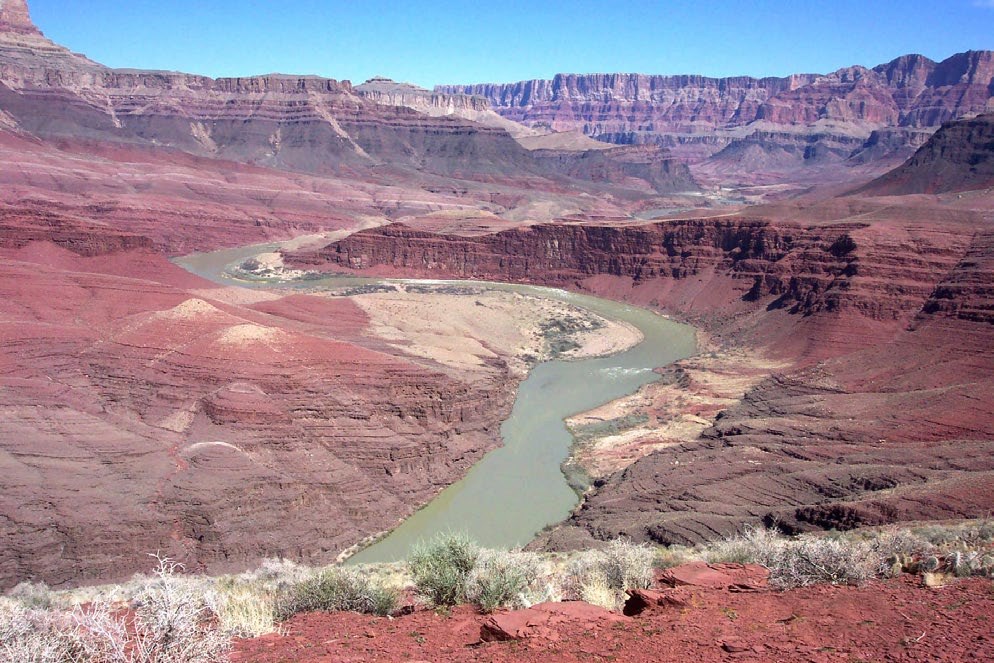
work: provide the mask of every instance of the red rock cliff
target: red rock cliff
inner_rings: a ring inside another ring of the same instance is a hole
[[[505,117],[532,126],[548,126],[557,130],[579,130],[598,139],[618,143],[657,142],[671,148],[676,155],[693,160],[708,157],[756,132],[770,131],[772,127],[783,127],[787,134],[768,144],[790,146],[800,135],[811,137],[829,132],[836,138],[869,138],[873,130],[901,129],[890,149],[906,150],[917,145],[917,129],[938,127],[941,123],[989,109],[994,92],[994,52],[972,51],[952,56],[939,64],[919,55],[907,55],[870,69],[859,66],[844,68],[826,75],[800,74],[782,78],[735,77],[718,79],[699,76],[652,76],[640,74],[560,74],[549,80],[536,80],[505,84],[459,85],[438,86],[437,90],[484,96]],[[859,150],[858,144],[838,152],[839,159]]]
[[[309,255],[290,256],[299,264],[384,273],[498,279],[575,287],[678,311],[724,340],[792,358],[794,367],[769,377],[720,415],[700,439],[648,455],[599,486],[563,529],[544,540],[551,547],[570,547],[592,537],[624,536],[667,543],[690,543],[731,534],[747,523],[777,523],[785,529],[844,528],[905,520],[983,516],[994,507],[994,426],[994,262],[989,234],[976,214],[888,206],[852,201],[809,210],[792,222],[761,218],[732,218],[674,221],[627,227],[551,224],[471,238],[433,235],[395,226],[360,233]]]

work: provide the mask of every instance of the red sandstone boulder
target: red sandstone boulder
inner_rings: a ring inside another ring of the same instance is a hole
[[[623,617],[603,608],[582,602],[572,602],[558,603],[547,602],[522,610],[500,613],[489,616],[481,626],[481,640],[486,642],[537,639],[556,642],[560,637],[557,627],[568,623],[574,627],[582,623],[584,630],[594,631],[609,624],[624,621]]]
[[[687,586],[720,589],[727,589],[731,591],[759,591],[767,587],[769,572],[763,566],[748,564],[708,564],[704,562],[693,562],[661,571],[657,576],[657,583],[664,586],[673,587]]]

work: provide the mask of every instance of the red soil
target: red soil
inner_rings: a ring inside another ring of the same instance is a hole
[[[580,603],[559,603],[552,619],[536,617],[548,609],[532,609],[509,617],[510,622],[542,623],[525,639],[507,642],[481,642],[481,627],[494,620],[465,605],[444,616],[427,609],[392,619],[345,613],[313,613],[296,616],[286,624],[286,634],[237,641],[232,659],[236,663],[376,661],[587,661],[608,660],[641,661],[981,661],[994,659],[994,639],[989,620],[994,618],[994,587],[989,579],[962,580],[937,589],[923,587],[917,578],[906,576],[899,579],[873,582],[861,587],[818,586],[787,591],[732,591],[724,587],[682,587],[658,592],[671,600],[628,618]]]

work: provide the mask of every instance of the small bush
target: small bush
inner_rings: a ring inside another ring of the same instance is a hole
[[[16,601],[6,600],[0,604],[0,660],[30,663],[211,663],[224,660],[230,643],[227,637],[216,628],[214,614],[208,606],[208,597],[197,583],[185,582],[174,576],[180,566],[167,558],[159,557],[154,579],[137,597],[130,613],[123,614],[107,603],[97,602],[85,608],[77,607],[73,611],[32,609]]]
[[[123,623],[111,618],[108,610],[99,607],[72,612],[35,609],[13,602],[0,603],[0,660],[21,663],[78,663],[92,661],[114,663],[127,661],[122,645],[126,640]]]
[[[315,576],[314,570],[301,565],[289,560],[274,558],[265,558],[257,569],[240,574],[232,579],[237,582],[250,584],[264,588],[270,591],[281,591]]]
[[[658,550],[653,563],[655,568],[662,569],[670,568],[679,565],[701,560],[701,550],[680,545],[670,545],[668,547]]]
[[[480,553],[478,546],[465,534],[448,534],[439,536],[428,542],[414,547],[408,561],[415,585],[419,594],[433,606],[451,606],[465,602],[468,577],[475,565]]]
[[[764,560],[772,560],[783,543],[783,539],[776,531],[763,528],[747,529],[745,534],[733,537],[710,544],[705,547],[704,554],[705,561],[712,563],[765,564]]]
[[[636,544],[626,539],[617,539],[608,544],[604,551],[605,557],[602,566],[609,587],[622,591],[630,589],[647,589],[651,587],[654,581],[653,569],[655,556],[653,549],[644,544]]]
[[[485,613],[490,613],[502,607],[515,608],[526,607],[531,604],[528,597],[529,589],[539,576],[540,564],[538,557],[531,553],[494,550],[482,551],[467,579],[466,595],[468,600],[476,605]]]
[[[314,611],[348,611],[375,614],[385,616],[396,610],[398,595],[394,590],[372,580],[357,569],[347,568],[333,568],[324,571],[285,590],[276,601],[275,616],[278,621],[283,621],[298,613]]]
[[[132,628],[133,636],[130,648],[135,660],[152,663],[209,663],[222,660],[230,645],[229,638],[216,627],[216,616],[210,606],[217,601],[202,583],[183,582],[176,576],[183,566],[167,558],[158,557],[158,566],[154,573],[154,580],[135,598]]]
[[[880,557],[869,543],[846,538],[808,537],[788,539],[771,530],[758,529],[748,530],[746,534],[710,546],[705,555],[708,562],[718,562],[757,563],[770,569],[770,584],[783,589],[821,583],[844,584],[857,584],[865,581],[874,575],[880,567]]]
[[[860,584],[873,577],[879,565],[869,546],[861,542],[838,539],[811,538],[788,542],[770,561],[771,583],[775,586],[786,588],[804,586],[819,583],[844,584]]]
[[[982,546],[994,542],[994,521],[986,519],[957,524],[944,524],[938,523],[916,527],[911,531],[918,537],[928,541],[936,546],[948,548],[956,545],[970,547]]]
[[[29,581],[24,581],[15,586],[7,592],[7,596],[30,608],[42,609],[46,609],[52,606],[53,601],[51,592],[48,586],[43,582],[34,583]]]
[[[643,544],[635,544],[627,540],[620,539],[610,543],[602,550],[587,551],[573,557],[568,563],[563,575],[563,593],[566,598],[580,600],[613,610],[619,608],[625,599],[625,590],[651,587],[654,580],[653,567],[655,556],[653,549]]]

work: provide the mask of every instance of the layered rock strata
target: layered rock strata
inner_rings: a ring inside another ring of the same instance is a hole
[[[530,133],[486,109],[484,99],[455,95],[423,95],[372,81],[358,91],[348,82],[312,76],[273,75],[218,79],[173,72],[108,69],[49,41],[32,25],[23,1],[7,6],[0,22],[0,125],[47,140],[80,139],[166,148],[198,156],[308,173],[344,175],[380,173],[383,168],[400,170],[410,177],[424,173],[486,181],[496,178],[563,180],[551,161],[537,161],[507,132]]]
[[[710,157],[722,162],[736,160],[751,145],[760,145],[765,158],[757,164],[767,168],[786,163],[834,161],[877,158],[888,152],[906,153],[920,145],[928,134],[944,122],[993,109],[994,52],[970,50],[937,63],[920,55],[906,55],[871,69],[857,65],[826,74],[799,74],[781,78],[661,76],[638,74],[560,74],[549,80],[533,80],[506,84],[450,85],[436,87],[436,91],[483,96],[502,116],[525,125],[561,131],[580,130],[596,139],[623,144],[652,142],[663,145],[682,158],[693,162]]]
[[[0,587],[31,579],[62,585],[123,578],[149,568],[148,554],[160,551],[186,563],[188,570],[218,572],[247,567],[266,557],[289,557],[316,564],[329,563],[344,549],[388,527],[455,480],[497,442],[499,423],[509,409],[515,378],[499,356],[458,373],[391,347],[367,331],[368,316],[351,302],[298,294],[274,295],[218,287],[192,276],[153,253],[106,233],[86,241],[56,231],[53,241],[9,242],[0,247],[0,461],[3,489],[0,494]]]
[[[854,201],[849,208],[833,204],[799,213],[795,221],[778,220],[784,216],[687,220],[617,227],[555,223],[472,238],[434,235],[394,226],[363,232],[311,254],[290,256],[297,264],[363,271],[527,281],[573,287],[675,311],[713,333],[718,344],[732,343],[786,359],[791,366],[751,386],[739,403],[723,410],[700,436],[650,454],[600,484],[566,526],[544,539],[544,546],[569,547],[620,535],[666,543],[690,543],[728,535],[748,523],[777,525],[790,531],[851,527],[921,519],[983,516],[991,507],[994,466],[985,460],[994,449],[992,418],[994,364],[989,233],[978,232],[978,214],[902,209]]]
[[[946,193],[994,187],[994,114],[986,114],[973,118],[944,124],[905,164],[861,188],[858,192],[874,195],[897,195],[913,193]]]

